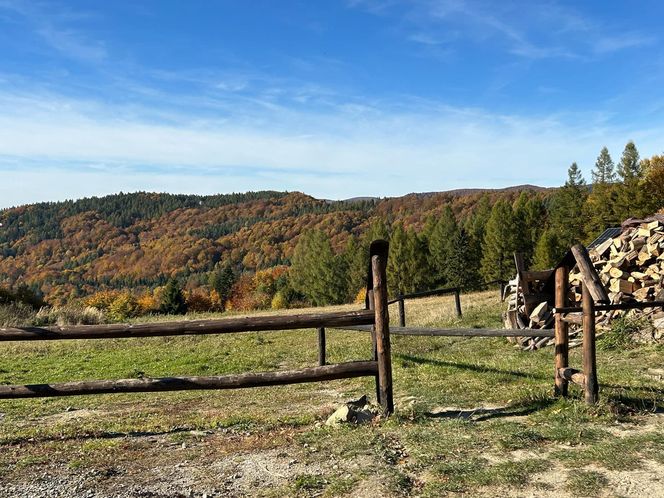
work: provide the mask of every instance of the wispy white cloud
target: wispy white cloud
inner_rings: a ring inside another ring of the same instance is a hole
[[[104,60],[107,56],[107,49],[102,41],[92,38],[84,31],[75,27],[78,24],[91,18],[93,14],[74,10],[65,5],[48,6],[38,2],[32,2],[28,0],[0,0],[0,11],[10,12],[21,19],[48,47],[69,58],[89,62],[98,62]]]
[[[574,58],[584,58],[609,54],[617,51],[649,45],[656,41],[656,37],[634,31],[625,33],[612,26],[605,26],[601,23],[553,0],[541,0],[533,2],[495,2],[484,0],[422,0],[411,2],[359,0],[349,3],[351,7],[364,9],[374,14],[384,16],[389,12],[398,8],[404,10],[406,14],[399,13],[398,25],[406,31],[405,38],[412,42],[429,46],[444,36],[448,39],[450,30],[454,31],[457,41],[468,40],[480,44],[495,44],[497,39],[502,42],[507,53],[527,59]]]
[[[496,114],[470,108],[458,108],[431,101],[413,100],[396,105],[378,101],[369,106],[342,106],[334,113],[286,109],[267,114],[256,120],[201,121],[196,115],[174,114],[168,125],[143,118],[135,107],[129,111],[95,102],[73,100],[51,95],[32,96],[6,95],[0,99],[4,111],[0,118],[0,195],[4,206],[37,200],[47,194],[53,198],[72,197],[123,190],[158,190],[210,192],[264,188],[306,191],[320,197],[403,194],[410,191],[435,190],[472,186],[497,187],[520,183],[559,184],[572,160],[589,167],[601,147],[606,144],[616,153],[628,138],[636,140],[644,155],[656,152],[663,129],[652,129],[647,133],[616,127],[602,115],[560,115],[532,117]],[[240,106],[232,112],[242,113]]]

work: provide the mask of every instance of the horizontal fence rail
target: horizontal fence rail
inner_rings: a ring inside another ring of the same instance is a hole
[[[461,288],[441,288],[427,291],[418,292],[401,295],[389,301],[388,300],[388,304],[393,304],[398,302],[403,299],[408,299],[424,297],[443,295],[459,293]]]
[[[447,329],[443,329],[416,327],[390,327],[390,335],[419,336],[480,337],[554,337],[554,331],[549,329]],[[333,327],[340,330],[371,332],[371,326],[349,326],[347,327]]]
[[[322,326],[337,327],[348,325],[372,325],[375,321],[375,314],[373,310],[361,310],[359,311],[279,316],[266,316],[235,318],[215,320],[205,320],[136,324],[88,325],[70,326],[28,327],[0,328],[0,341],[50,340],[128,338],[191,335],[220,334],[247,332],[288,330],[310,328],[317,328]]]
[[[664,301],[651,301],[649,302],[636,302],[628,303],[606,304],[597,304],[593,307],[595,311],[609,311],[620,310],[643,309],[662,307],[664,308]],[[553,313],[560,314],[582,312],[583,308],[581,307],[557,307],[553,309]]]
[[[342,379],[378,375],[378,366],[376,361],[357,361],[331,365],[306,368],[300,370],[248,373],[219,376],[210,376],[151,378],[111,380],[83,381],[48,384],[18,385],[0,385],[0,399],[26,398],[56,396],[69,396],[91,394],[153,392],[191,390],[212,390],[260,387]]]

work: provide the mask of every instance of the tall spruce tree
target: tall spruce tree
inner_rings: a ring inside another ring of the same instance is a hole
[[[468,235],[469,243],[471,249],[467,255],[471,260],[470,264],[478,273],[481,266],[481,262],[485,231],[486,225],[491,214],[491,204],[488,194],[483,194],[478,201],[473,211],[465,220],[464,225]]]
[[[475,263],[473,254],[471,254],[473,248],[470,242],[470,238],[464,227],[459,227],[451,242],[451,253],[447,265],[448,284],[452,286],[459,287],[464,290],[469,290],[477,288],[481,282],[478,271],[478,267]]]
[[[513,209],[517,234],[517,252],[522,253],[527,267],[532,263],[534,248],[541,232],[546,213],[544,205],[540,198],[537,195],[523,191],[514,204]]]
[[[347,269],[347,274],[348,290],[347,294],[349,302],[353,300],[361,289],[365,288],[367,278],[369,255],[369,245],[365,243],[360,242],[356,236],[352,235],[349,238],[343,253],[343,257],[345,261],[345,266]]]
[[[536,245],[533,260],[533,269],[542,270],[552,268],[559,262],[561,255],[561,245],[557,235],[553,230],[547,228],[541,235]]]
[[[393,229],[390,241],[390,256],[388,260],[388,282],[390,293],[394,295],[419,291],[427,287],[429,283],[430,274],[427,263],[428,250],[424,237],[420,237],[413,229],[404,229],[401,223],[396,223]]]
[[[345,301],[348,295],[347,276],[341,257],[335,256],[328,238],[323,231],[313,230],[302,233],[294,250],[290,272],[291,282],[294,289],[306,297],[312,304],[317,305],[339,304]]]
[[[484,239],[480,273],[487,282],[499,279],[506,280],[512,277],[515,271],[514,266],[513,254],[517,248],[517,233],[514,216],[511,205],[506,200],[500,200],[494,204],[486,225]]]
[[[585,204],[588,194],[588,189],[577,164],[573,163],[568,170],[568,178],[564,185],[555,193],[551,201],[549,216],[550,229],[555,233],[559,244],[558,253],[559,258],[573,245],[583,240],[585,231]]]
[[[607,148],[603,147],[596,161],[595,166],[592,172],[592,188],[585,205],[587,222],[586,230],[587,240],[592,240],[608,227],[618,222],[615,211],[616,191],[616,174],[614,168],[614,164]]]
[[[615,210],[619,222],[633,216],[637,217],[642,215],[643,207],[645,203],[640,186],[642,175],[641,167],[639,159],[639,154],[634,142],[629,141],[625,147],[619,164],[617,168],[618,176],[620,181],[617,186]]]
[[[433,284],[442,285],[446,283],[448,279],[447,270],[447,262],[451,255],[452,250],[451,246],[452,240],[458,229],[457,221],[449,204],[445,204],[440,216],[433,227],[429,236],[428,243],[430,256],[429,263],[432,273]]]
[[[170,278],[167,283],[164,290],[160,307],[161,313],[168,314],[185,314],[187,310],[187,306],[180,286],[175,278]]]
[[[208,280],[208,285],[217,292],[222,306],[222,311],[225,310],[226,303],[230,297],[232,287],[236,279],[232,267],[228,264],[223,265],[218,262]]]

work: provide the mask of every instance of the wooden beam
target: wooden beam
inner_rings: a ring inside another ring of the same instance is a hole
[[[545,337],[554,338],[554,331],[550,329],[473,329],[466,328],[452,329],[441,329],[417,327],[390,327],[390,335],[417,336],[463,337]],[[371,332],[371,326],[349,326],[337,328],[341,330]]]
[[[560,371],[568,367],[569,345],[569,328],[562,315],[558,314],[555,317],[554,331],[555,329],[555,349],[554,353],[555,357],[555,394],[561,396],[567,396],[568,392],[568,379],[560,375]],[[569,282],[568,277],[569,272],[566,267],[562,266],[555,269],[555,306],[565,307],[568,299],[567,295]]]
[[[597,377],[596,356],[596,348],[595,317],[594,302],[590,292],[589,286],[583,283],[582,288],[583,322],[583,371],[585,375],[585,401],[589,404],[596,404],[599,399],[599,389]]]
[[[587,249],[582,244],[578,244],[570,248],[573,254],[581,274],[582,281],[587,287],[594,301],[601,303],[609,303],[610,299],[606,290],[602,283],[600,278],[590,259]]]
[[[0,341],[83,339],[98,339],[189,335],[218,334],[259,331],[270,331],[296,329],[315,328],[324,326],[335,327],[372,324],[375,319],[374,312],[369,310],[360,311],[306,314],[296,315],[246,317],[215,320],[199,320],[172,322],[137,324],[86,325],[68,326],[0,328]]]
[[[664,301],[649,301],[645,302],[634,302],[610,304],[596,304],[594,307],[595,311],[608,311],[621,310],[644,309],[660,307],[664,308]],[[555,307],[552,312],[562,314],[583,312],[583,307]]]
[[[6,399],[115,393],[152,392],[191,390],[228,389],[258,387],[324,381],[375,375],[378,368],[375,361],[359,361],[290,371],[250,373],[220,376],[198,377],[178,377],[85,381],[48,384],[18,385],[0,385],[0,399]]]
[[[460,289],[456,287],[451,288],[442,288],[425,291],[411,293],[400,296],[388,301],[388,304],[393,304],[398,302],[401,298],[408,299],[424,297],[433,296],[452,294],[460,291]]]
[[[373,288],[375,312],[375,332],[380,400],[384,415],[390,415],[394,412],[393,393],[389,316],[388,295],[386,271],[389,246],[387,242],[383,240],[372,241],[370,249],[373,283]]]

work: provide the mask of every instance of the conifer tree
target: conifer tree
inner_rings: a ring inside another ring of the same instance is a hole
[[[617,186],[615,209],[618,221],[623,221],[632,216],[637,217],[642,215],[643,207],[645,203],[640,186],[642,175],[639,158],[639,154],[634,142],[631,141],[626,144],[619,164],[617,168],[618,175],[620,182]]]
[[[229,264],[222,265],[218,262],[214,270],[210,275],[208,282],[209,286],[216,291],[221,302],[222,310],[224,312],[226,304],[230,297],[232,287],[235,282],[235,275],[232,268]]]
[[[482,251],[484,240],[485,227],[491,214],[492,208],[488,194],[483,194],[480,198],[470,216],[468,216],[464,224],[467,232],[471,249],[467,255],[471,260],[470,264],[478,273],[481,265]]]
[[[608,227],[615,224],[618,221],[615,213],[616,181],[616,175],[614,169],[614,164],[607,148],[603,147],[596,161],[595,166],[592,172],[592,189],[587,199],[586,207],[586,217],[588,221],[586,229],[587,239],[592,240]]]
[[[432,279],[436,285],[442,285],[447,281],[448,277],[446,273],[447,262],[451,254],[451,246],[452,240],[458,229],[457,221],[449,204],[446,204],[440,216],[432,230],[428,241],[430,257],[430,266],[432,273]]]
[[[343,255],[347,272],[348,291],[347,293],[348,301],[352,301],[360,290],[366,287],[367,276],[369,260],[369,248],[368,244],[360,242],[356,236],[351,235],[344,250]]]
[[[554,267],[560,259],[561,251],[561,245],[557,235],[553,230],[547,229],[541,235],[535,248],[533,260],[533,268],[540,270],[548,269]]]
[[[390,241],[390,255],[388,259],[388,284],[392,295],[414,292],[422,290],[428,286],[430,273],[427,267],[427,258],[428,252],[424,238],[419,236],[413,229],[405,230],[400,222],[394,226]]]
[[[477,266],[474,263],[474,259],[471,253],[473,249],[470,243],[470,238],[464,227],[459,227],[451,242],[451,253],[447,265],[448,285],[467,290],[477,288],[480,283],[480,279]]]
[[[175,278],[170,278],[165,287],[160,308],[160,311],[165,314],[185,314],[187,310],[187,306],[181,288]]]
[[[322,231],[314,230],[305,232],[301,235],[292,257],[292,265],[290,270],[291,282],[294,290],[299,292],[303,295],[313,304],[318,306],[343,303],[348,294],[347,279],[342,256],[336,257],[333,252],[329,239]]]
[[[513,209],[517,234],[517,251],[523,254],[524,260],[527,266],[531,264],[535,245],[540,235],[545,217],[545,208],[540,198],[523,190],[515,203]]]
[[[556,235],[561,253],[560,258],[573,245],[583,240],[585,229],[585,204],[588,194],[588,189],[577,164],[573,163],[568,170],[568,178],[564,185],[556,192],[552,199],[549,215],[549,225]]]
[[[513,276],[514,270],[513,254],[517,247],[515,220],[511,205],[506,200],[499,200],[493,207],[485,229],[481,267],[481,274],[487,282],[499,279],[506,280]]]

